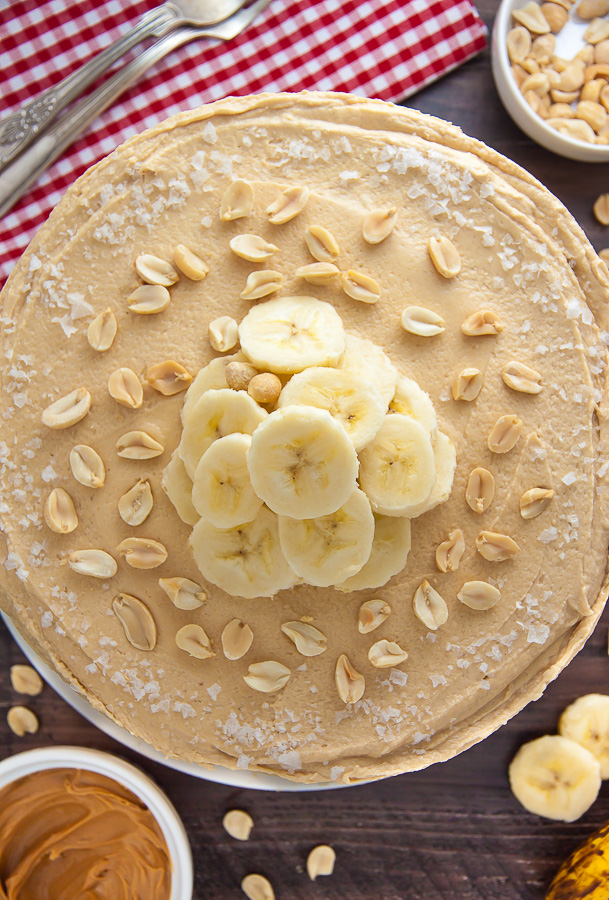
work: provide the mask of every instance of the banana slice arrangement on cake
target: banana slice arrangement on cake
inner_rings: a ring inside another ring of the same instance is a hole
[[[239,325],[240,353],[214,360],[200,371],[184,396],[181,441],[164,473],[163,486],[182,520],[193,527],[190,543],[198,567],[206,579],[235,597],[266,597],[302,582],[345,592],[381,587],[404,567],[411,545],[410,519],[445,501],[450,494],[457,459],[451,438],[439,431],[433,402],[414,380],[400,374],[380,346],[345,332],[341,318],[332,305],[310,296],[300,296],[271,299],[252,308]],[[239,378],[229,384],[227,362],[241,363],[245,373],[273,373],[284,384],[277,401],[265,406],[252,398]]]

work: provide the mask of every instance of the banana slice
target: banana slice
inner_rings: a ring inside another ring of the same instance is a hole
[[[372,382],[350,370],[338,370],[325,367],[313,367],[293,376],[283,389],[278,402],[280,409],[289,405],[304,405],[326,410],[345,428],[357,451],[361,450],[377,433],[384,420],[386,408],[376,388]]]
[[[436,472],[436,479],[429,498],[424,503],[412,508],[408,514],[410,518],[414,518],[434,508],[449,499],[452,489],[457,462],[455,445],[445,433],[438,431],[433,444],[433,453]]]
[[[296,573],[309,584],[326,587],[358,572],[370,556],[374,533],[374,520],[368,498],[357,487],[345,504],[332,514],[310,519],[295,519],[283,516],[279,516],[279,537],[282,550],[287,562]]]
[[[345,343],[345,352],[340,363],[340,367],[356,373],[373,382],[386,409],[394,396],[398,379],[398,372],[388,357],[378,345],[366,339],[347,333]]]
[[[437,429],[437,419],[435,410],[430,397],[414,380],[405,376],[399,376],[396,387],[395,393],[389,404],[389,412],[410,416],[420,423],[429,434],[433,442]]]
[[[237,432],[251,434],[268,415],[245,391],[235,391],[227,388],[218,390],[210,389],[204,393],[184,419],[182,437],[178,449],[178,453],[184,464],[189,477],[194,478],[196,468],[203,454],[216,439]]]
[[[218,528],[232,528],[252,521],[257,515],[263,503],[256,495],[252,487],[246,460],[246,455],[251,443],[251,435],[234,433],[215,441],[203,455],[196,468],[192,493],[192,501],[197,513]]]
[[[540,816],[564,822],[573,822],[582,816],[589,808],[597,797],[601,784],[600,764],[591,752],[574,741],[560,735],[548,735],[530,742],[521,747],[509,767],[510,786],[517,799],[528,811]]]
[[[405,567],[411,546],[411,524],[409,518],[387,517],[374,514],[375,528],[371,552],[367,562],[358,572],[340,583],[333,585],[336,589],[344,593],[368,589],[374,589],[384,586],[392,576],[400,572]]]
[[[559,721],[558,730],[561,735],[575,741],[593,754],[600,763],[602,780],[609,778],[609,696],[601,694],[590,694],[580,697],[565,709]]]
[[[218,390],[228,388],[225,373],[226,366],[229,362],[244,361],[245,357],[240,351],[232,355],[212,359],[209,364],[200,370],[186,392],[181,414],[183,424],[190,415],[192,409],[203,394],[210,389]]]
[[[277,514],[298,519],[308,519],[332,514],[347,502],[357,485],[358,460],[353,445],[342,426],[325,410],[299,406],[288,406],[270,414],[254,433],[248,456],[248,468],[255,493]]]
[[[202,519],[195,526],[189,540],[197,566],[206,579],[230,595],[248,599],[260,597],[273,597],[278,591],[292,587],[299,579],[289,567],[281,550],[278,532],[277,517],[263,506],[253,522],[232,529],[219,529]]]
[[[345,348],[345,335],[341,318],[330,304],[308,296],[295,296],[273,299],[253,307],[243,319],[238,329],[242,351],[253,364],[262,370],[277,373],[296,373],[312,366],[337,366]]]
[[[176,450],[173,454],[163,473],[161,483],[164,490],[183,522],[189,525],[194,525],[199,521],[199,517],[192,503],[191,497],[193,484],[187,473],[183,463]]]
[[[410,417],[397,413],[388,415],[376,436],[360,453],[360,485],[370,500],[375,511],[388,516],[408,516],[428,500],[435,483],[436,475],[433,451],[429,436],[421,424]]]

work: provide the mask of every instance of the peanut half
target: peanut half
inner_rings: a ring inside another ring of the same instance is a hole
[[[425,578],[415,592],[413,599],[413,608],[415,615],[424,626],[431,631],[435,631],[447,621],[448,617],[448,608],[446,603],[442,597]]]
[[[251,689],[265,693],[273,693],[282,689],[287,683],[291,676],[291,670],[277,661],[270,660],[250,665],[248,669],[248,674],[242,678]]]
[[[105,352],[111,347],[117,333],[118,328],[116,318],[112,310],[108,308],[94,318],[87,329],[87,338],[90,345],[93,349],[99,352]]]
[[[58,534],[65,534],[73,532],[78,527],[78,519],[72,498],[63,488],[55,488],[48,496],[44,506],[44,518],[46,523],[50,530]]]
[[[215,656],[208,636],[204,629],[199,625],[195,624],[187,624],[179,629],[175,637],[175,642],[178,648],[186,652],[192,657],[199,659],[206,659]]]
[[[380,209],[374,210],[367,214],[364,220],[362,228],[362,236],[366,242],[373,245],[384,241],[393,231],[397,222],[398,213],[397,207],[393,206],[385,210]]]
[[[446,279],[451,279],[457,276],[461,270],[461,260],[460,255],[457,249],[450,239],[444,236],[438,237],[431,237],[428,244],[428,250],[432,263],[439,274]]]
[[[241,810],[234,809],[227,812],[223,818],[222,823],[224,828],[228,834],[236,840],[247,841],[249,837],[254,824],[253,820],[249,814]]]
[[[391,613],[391,607],[386,601],[379,599],[373,599],[363,602],[359,609],[358,618],[358,629],[361,634],[366,634],[375,630],[388,618]]]
[[[130,594],[120,593],[113,599],[112,608],[123,628],[127,640],[137,649],[145,651],[152,651],[156,645],[157,637],[157,630],[155,621],[148,607],[138,598]]]
[[[490,505],[494,497],[495,487],[495,479],[491,472],[482,467],[476,467],[470,474],[467,482],[465,498],[468,505],[475,513],[482,514]]]
[[[183,577],[175,577],[171,578],[163,578],[159,579],[159,585],[172,602],[178,609],[185,610],[193,610],[202,606],[207,597],[201,585]]]
[[[221,637],[222,646],[225,657],[230,660],[237,660],[242,658],[249,650],[253,641],[253,633],[250,627],[239,619],[235,618],[228,623],[223,630]]]
[[[380,668],[386,668],[398,665],[405,661],[408,657],[408,653],[404,650],[395,642],[383,639],[373,644],[368,653],[368,657],[373,666]]]
[[[361,699],[365,690],[365,681],[364,676],[359,673],[354,669],[346,655],[342,654],[338,659],[335,669],[335,681],[339,697],[345,703],[355,703]]]
[[[231,183],[225,191],[222,197],[220,211],[220,217],[222,221],[232,221],[249,215],[252,211],[254,203],[254,191],[252,186],[248,182],[238,179]]]
[[[298,621],[292,621],[282,624],[281,629],[284,634],[293,642],[298,652],[302,655],[308,657],[313,657],[321,654],[325,652],[327,648],[327,640],[325,635],[310,624]]]
[[[91,406],[91,396],[85,388],[81,387],[60,398],[48,406],[42,413],[42,421],[44,425],[52,429],[58,430],[66,428],[78,423],[87,415]]]
[[[171,359],[151,366],[148,370],[146,378],[147,382],[152,388],[165,396],[172,396],[187,389],[193,380],[192,376],[184,366],[174,360]]]

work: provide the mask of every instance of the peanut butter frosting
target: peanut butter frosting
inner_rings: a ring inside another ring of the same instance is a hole
[[[589,637],[605,602],[608,540],[606,386],[609,273],[567,210],[526,172],[448,123],[390,104],[337,94],[307,93],[231,98],[181,114],[130,140],[87,172],[68,192],[18,263],[2,295],[1,603],[27,641],[100,711],[171,758],[275,774],[305,782],[354,782],[409,771],[449,758],[486,736],[540,694]],[[370,472],[375,439],[348,456],[339,478],[357,479],[379,548],[400,541],[405,554],[387,582],[374,587],[360,574],[371,545],[339,586],[318,567],[296,575],[302,541],[266,480],[262,435],[280,418],[297,418],[299,368],[256,355],[271,326],[260,324],[276,302],[285,311],[288,299],[296,310],[324,310],[321,367],[362,372],[386,387],[387,365],[398,371],[375,428],[389,431],[406,418],[425,420],[399,393],[405,378],[428,395],[437,493],[408,508],[379,493]],[[272,534],[277,511],[282,549],[273,558],[273,579],[254,595],[217,573],[228,526],[205,521],[205,497],[189,495],[199,455],[189,456],[188,409],[225,401],[223,391],[237,395],[250,424],[223,430],[217,423],[210,441],[251,462],[254,525],[233,532]],[[227,353],[244,390],[227,383]],[[178,482],[188,496],[175,503]]]
[[[79,897],[94,897],[103,900],[166,900],[170,897],[171,863],[163,835],[151,812],[129,791],[107,776],[89,771],[59,768],[38,771],[19,779],[0,790],[0,897],[4,900],[67,900]]]

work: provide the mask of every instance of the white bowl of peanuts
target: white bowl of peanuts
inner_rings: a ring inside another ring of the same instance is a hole
[[[505,108],[519,127],[534,140],[549,150],[565,157],[587,162],[609,162],[609,0],[554,0],[547,2],[532,0],[503,0],[497,14],[492,37],[492,68],[497,89]]]

